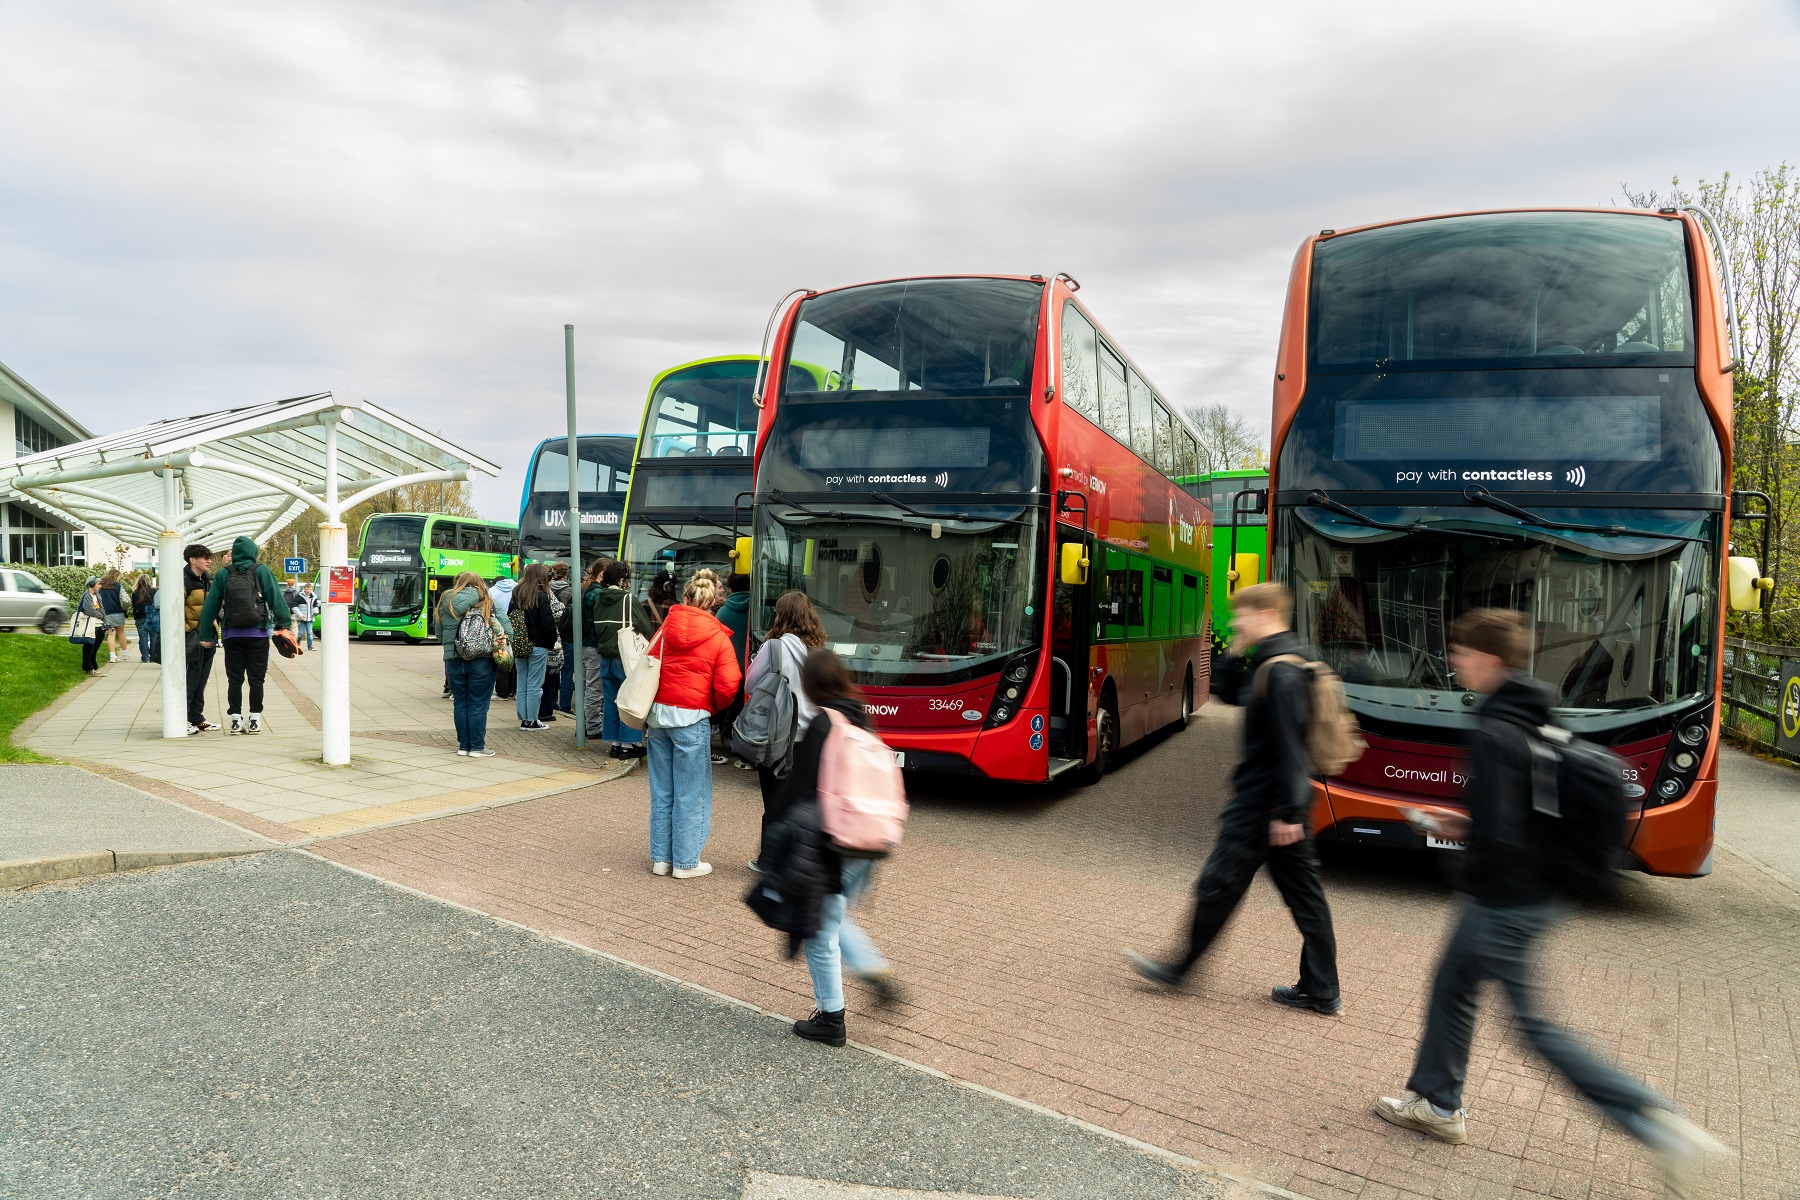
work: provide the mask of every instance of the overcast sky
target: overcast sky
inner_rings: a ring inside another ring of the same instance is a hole
[[[0,358],[94,431],[332,387],[358,391],[504,466],[502,478],[476,484],[484,515],[514,517],[528,449],[563,428],[561,325],[575,323],[584,432],[633,432],[653,373],[696,356],[756,351],[770,307],[788,288],[952,271],[1071,272],[1093,310],[1173,402],[1226,401],[1264,429],[1286,271],[1300,238],[1320,228],[1466,207],[1609,204],[1623,182],[1642,188],[1800,160],[1800,5],[1793,0],[1313,4],[1107,3],[448,3],[58,2],[0,4]]]

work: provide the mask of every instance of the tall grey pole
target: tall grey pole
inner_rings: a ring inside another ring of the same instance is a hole
[[[573,324],[564,324],[567,434],[566,448],[569,486],[568,506],[569,514],[571,603],[576,607],[571,619],[573,646],[566,648],[564,670],[574,670],[572,691],[576,749],[586,749],[585,665],[581,645],[582,607],[584,603],[580,543],[579,471],[573,333]]]

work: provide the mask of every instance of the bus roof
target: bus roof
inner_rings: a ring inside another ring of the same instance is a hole
[[[1495,209],[1482,209],[1441,213],[1381,221],[1349,228],[1321,230],[1316,238],[1334,238],[1372,230],[1400,225],[1463,217],[1501,215],[1549,213],[1577,213],[1656,218],[1666,220],[1680,220],[1680,213],[1673,211],[1608,207],[1603,208],[1546,206],[1542,207]]]

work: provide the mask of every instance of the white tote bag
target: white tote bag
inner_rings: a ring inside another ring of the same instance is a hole
[[[605,625],[618,625],[617,646],[619,659],[628,677],[645,654],[647,644],[646,639],[628,624],[626,618],[631,601],[628,594],[621,603],[621,611],[619,620],[596,622]]]
[[[662,634],[660,629],[634,664],[626,663],[627,675],[617,694],[617,708],[620,717],[629,727],[640,730],[644,728],[659,691],[662,660],[657,651]],[[623,652],[625,638],[621,632],[621,648]]]

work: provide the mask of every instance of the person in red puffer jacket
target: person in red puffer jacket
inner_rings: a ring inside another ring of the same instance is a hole
[[[682,604],[670,608],[653,645],[662,662],[658,694],[645,726],[651,800],[650,841],[653,874],[685,879],[706,875],[713,869],[699,858],[710,831],[712,807],[711,716],[734,700],[742,677],[727,629],[712,613],[724,596],[717,575],[709,569],[700,569],[687,581]]]

